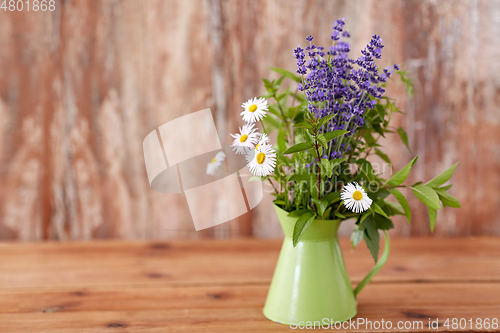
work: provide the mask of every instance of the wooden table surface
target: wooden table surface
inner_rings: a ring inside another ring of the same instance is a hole
[[[116,241],[23,244],[5,243],[0,244],[0,332],[268,332],[290,331],[290,327],[271,322],[261,314],[282,241],[241,239],[225,241],[130,242]],[[410,238],[392,240],[391,254],[386,265],[358,297],[358,317],[374,321],[390,321],[395,326],[400,321],[423,321],[426,329],[430,318],[439,322],[439,330],[458,331],[444,326],[446,318],[471,319],[474,323],[479,318],[500,319],[500,242],[499,238],[447,239]],[[350,249],[348,240],[341,240],[344,255],[353,284],[358,283],[374,264],[364,244],[354,250]]]

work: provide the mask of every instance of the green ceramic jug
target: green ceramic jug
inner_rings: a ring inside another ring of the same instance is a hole
[[[306,231],[295,248],[292,242],[293,229],[297,218],[287,217],[288,213],[275,205],[278,217],[284,232],[285,237],[263,311],[264,315],[270,320],[283,324],[305,326],[307,321],[313,322],[320,322],[323,327],[326,322],[342,322],[354,317],[357,312],[356,294],[368,283],[384,264],[388,256],[390,245],[387,233],[385,233],[385,246],[383,254],[375,266],[354,290],[347,273],[337,235],[340,220],[315,220]]]

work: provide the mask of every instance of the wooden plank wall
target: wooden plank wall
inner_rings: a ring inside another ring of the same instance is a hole
[[[345,16],[356,55],[373,33],[380,34],[385,42],[383,64],[402,63],[410,71],[415,83],[415,97],[408,101],[402,85],[394,84],[390,90],[408,116],[395,118],[395,125],[406,127],[413,153],[409,153],[396,137],[390,137],[384,144],[396,167],[402,167],[415,154],[421,156],[409,180],[427,179],[460,160],[451,192],[461,200],[464,208],[439,211],[435,236],[500,235],[500,47],[500,1],[368,0],[350,1],[276,0],[264,1],[182,0],[92,0],[57,0],[55,12],[0,12],[0,240],[18,240],[120,238],[128,239],[233,237],[238,236],[277,237],[281,235],[269,198],[253,211],[232,222],[201,232],[194,231],[184,195],[155,193],[148,186],[142,152],[142,140],[155,127],[185,114],[206,108],[212,109],[221,139],[225,139],[240,126],[239,113],[241,101],[264,92],[260,77],[273,77],[267,67],[278,66],[294,69],[293,49],[310,33],[320,42],[327,44],[334,19]],[[396,219],[395,235],[429,235],[428,218],[425,208],[415,200],[411,200],[414,222],[411,227],[402,219]]]

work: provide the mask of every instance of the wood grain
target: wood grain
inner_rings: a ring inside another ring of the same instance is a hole
[[[0,310],[0,331],[18,332],[39,332],[45,330],[52,332],[109,332],[178,332],[182,331],[199,332],[258,332],[267,331],[286,332],[290,331],[289,326],[274,323],[266,319],[262,314],[262,310],[269,286],[233,286],[207,287],[195,286],[180,288],[130,289],[80,290],[41,292],[12,292],[0,293],[7,300]],[[381,320],[390,321],[397,325],[398,321],[422,321],[424,328],[428,328],[429,320],[437,320],[443,325],[445,318],[491,318],[498,315],[500,291],[499,284],[486,284],[472,285],[450,283],[452,284],[423,284],[373,285],[360,294],[357,318],[365,318],[372,321]],[[360,326],[359,332],[367,331]],[[441,329],[433,331],[445,331],[442,325]]]
[[[123,286],[138,284],[180,286],[188,284],[268,284],[271,278],[281,245],[281,241],[258,241],[247,240],[209,241],[178,241],[151,243],[143,242],[133,243],[113,242],[65,243],[62,248],[59,243],[29,244],[16,244],[0,246],[0,264],[8,273],[0,272],[0,282],[5,288],[29,288],[33,286],[47,288],[72,286],[82,284],[90,286],[110,285]],[[396,283],[405,282],[426,283],[435,281],[466,282],[500,282],[500,244],[496,238],[451,239],[446,241],[446,247],[431,238],[394,239],[390,258],[385,267],[374,279],[375,283]],[[348,271],[352,281],[358,283],[374,265],[373,260],[366,247],[362,244],[352,251],[348,240],[342,240],[341,244]]]
[[[155,193],[148,186],[142,152],[142,140],[154,128],[177,117],[211,107],[223,145],[241,124],[238,114],[241,102],[264,92],[260,77],[274,77],[268,67],[279,66],[294,70],[292,50],[311,33],[319,43],[327,43],[334,19],[345,17],[352,36],[352,48],[355,57],[373,33],[381,34],[386,46],[382,65],[400,63],[409,70],[415,85],[415,98],[408,100],[400,84],[390,86],[389,91],[407,116],[395,118],[394,125],[406,128],[410,141],[411,154],[392,134],[383,143],[396,168],[403,167],[415,154],[420,156],[408,181],[426,180],[460,160],[451,191],[463,203],[463,208],[439,210],[435,236],[500,235],[500,133],[500,81],[497,74],[500,69],[498,41],[500,7],[497,1],[368,0],[364,1],[288,0],[255,1],[199,0],[124,0],[58,1],[54,12],[0,12],[0,186],[0,240],[84,240],[106,238],[141,239],[257,237],[279,237],[281,233],[267,193],[263,203],[251,212],[227,224],[200,232],[194,230],[184,195]],[[401,218],[396,218],[395,236],[430,235],[427,211],[414,197],[410,200],[415,222],[410,226]]]
[[[236,332],[289,331],[290,327],[271,322],[261,314],[280,247],[278,241],[236,240],[220,241],[206,240],[202,241],[140,242],[106,241],[99,242],[19,244],[3,243],[0,247],[0,332],[181,332]],[[358,297],[358,318],[374,321],[391,321],[395,326],[400,321],[421,322],[427,332],[429,320],[438,320],[440,327],[437,331],[448,331],[444,325],[446,318],[497,319],[500,312],[500,244],[493,238],[461,239],[446,239],[439,242],[429,238],[394,239],[392,246],[392,252],[386,265]],[[352,252],[346,239],[341,244],[352,280],[355,285],[374,264],[367,249],[359,248]],[[361,326],[356,331],[378,331]]]

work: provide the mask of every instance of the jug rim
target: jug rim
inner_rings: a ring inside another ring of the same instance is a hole
[[[340,225],[341,221],[340,219],[331,220],[327,220],[315,219],[311,225],[304,233],[299,242],[304,241],[319,241],[329,239],[333,239],[337,238],[337,232]],[[284,233],[286,238],[292,238],[293,234],[293,230],[298,217],[289,217],[288,214],[290,213],[284,210],[273,203],[275,210]]]

